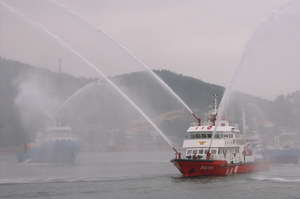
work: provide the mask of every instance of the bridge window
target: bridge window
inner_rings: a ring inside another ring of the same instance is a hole
[[[212,134],[208,134],[208,136],[207,134],[208,138],[212,138]]]
[[[195,138],[195,135],[194,134],[190,134],[190,138],[193,139]]]
[[[191,154],[192,150],[188,150],[187,153],[187,155]]]
[[[202,138],[207,138],[207,135],[206,134],[202,134]]]
[[[217,154],[217,150],[213,149],[215,150],[211,150],[211,154]]]
[[[215,137],[216,138],[220,138],[220,134],[215,134],[214,138]]]
[[[203,154],[203,151],[205,150],[200,150],[199,149],[198,154]]]
[[[201,134],[196,134],[196,138],[201,138]]]
[[[199,150],[193,150],[193,154],[197,154],[197,151]]]

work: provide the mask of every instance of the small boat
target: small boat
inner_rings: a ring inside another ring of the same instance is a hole
[[[239,131],[236,125],[231,125],[227,120],[223,118],[216,124],[217,110],[217,95],[214,95],[214,108],[209,113],[209,118],[206,124],[201,125],[201,120],[194,115],[198,121],[198,123],[194,124],[188,128],[186,136],[183,143],[183,146],[186,150],[184,157],[174,149],[176,152],[176,158],[171,160],[171,161],[177,169],[181,172],[183,176],[189,177],[194,176],[228,175],[242,173],[261,171],[269,169],[270,165],[269,161],[261,158],[256,158],[252,148],[243,141],[238,138]]]
[[[111,151],[110,152],[118,150],[117,149],[117,144],[115,140],[113,139],[108,139],[108,141],[106,143],[106,147],[107,151]]]
[[[23,151],[16,154],[17,158],[19,162],[31,162],[54,163],[73,163],[80,150],[80,145],[78,137],[72,133],[71,127],[67,126],[62,126],[52,126],[47,128],[43,131],[37,133],[36,138],[36,143],[25,143]]]

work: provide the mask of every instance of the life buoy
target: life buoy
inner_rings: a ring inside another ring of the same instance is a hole
[[[208,126],[207,128],[209,131],[212,127],[213,126]]]
[[[251,155],[252,155],[252,151],[246,150],[242,152],[242,155],[246,156]]]

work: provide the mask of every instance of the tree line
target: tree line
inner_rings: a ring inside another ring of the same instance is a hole
[[[111,128],[122,129],[142,128],[149,127],[139,112],[132,107],[114,88],[101,79],[80,77],[76,77],[63,73],[53,72],[47,69],[39,68],[15,61],[1,58],[0,63],[0,147],[17,146],[29,141],[34,141],[34,136],[38,129],[44,128],[51,117],[60,117],[62,122],[70,125],[82,137],[89,127],[97,125],[106,132]],[[146,72],[132,72],[110,78],[135,104],[146,112],[167,135],[181,139],[189,124],[196,120],[193,117],[168,89],[163,86],[154,78]],[[280,95],[273,101],[242,93],[235,93],[234,97],[230,102],[230,107],[227,114],[228,118],[241,125],[242,107],[246,104],[254,104],[259,111],[255,110],[249,106],[248,111],[255,115],[257,128],[262,128],[263,120],[271,121],[277,126],[300,130],[299,122],[300,116],[300,90],[286,95]],[[220,86],[204,82],[198,79],[166,70],[155,70],[156,75],[162,79],[195,114],[204,119],[209,106],[213,104],[213,95],[218,93],[220,101],[224,92],[225,88]],[[187,116],[164,119],[159,116],[175,110],[183,110]],[[55,112],[65,101],[69,102],[60,109],[59,113]],[[256,116],[260,114],[264,116]]]

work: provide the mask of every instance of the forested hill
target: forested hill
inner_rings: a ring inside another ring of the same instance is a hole
[[[82,77],[78,78],[64,73],[56,73],[46,69],[39,68],[18,62],[1,58],[0,61],[0,147],[15,146],[21,145],[26,141],[31,141],[38,128],[44,128],[46,124],[47,115],[51,117],[51,113],[47,110],[53,109],[53,102],[58,104],[63,102],[79,90],[92,84],[93,88],[85,89],[91,91],[84,93],[71,103],[74,105],[69,107],[69,113],[63,112],[64,116],[68,122],[75,131],[82,132],[86,125],[95,124],[105,126],[120,125],[119,128],[125,128],[126,123],[135,119],[132,108],[126,108],[121,100],[108,93],[101,83],[99,85],[97,79],[86,78]],[[246,104],[251,104],[256,106],[264,116],[264,120],[272,121],[276,124],[283,126],[289,126],[295,128],[299,128],[299,123],[294,120],[299,119],[300,97],[300,91],[295,92],[285,96],[280,96],[274,101],[270,101],[253,96],[241,93],[235,95],[236,100],[232,101],[229,115],[234,118],[241,118],[241,107]],[[178,104],[174,98],[170,98],[169,91],[160,88],[155,80],[144,72],[134,72],[114,77],[113,79],[119,86],[126,87],[129,93],[135,93],[139,95],[138,106],[143,106],[147,109],[151,110],[151,117],[155,117],[174,110],[185,109],[182,105]],[[207,111],[207,107],[213,104],[213,94],[218,94],[220,100],[224,91],[223,87],[201,81],[201,80],[179,74],[165,70],[156,70],[155,72],[193,111],[197,111],[200,115]],[[185,124],[179,127],[173,124],[161,128],[171,136],[181,136],[176,133],[182,133],[187,127],[190,121],[185,121]],[[240,119],[234,121],[240,123]],[[110,121],[118,121],[118,123],[112,122]],[[175,124],[181,124],[179,121]]]

